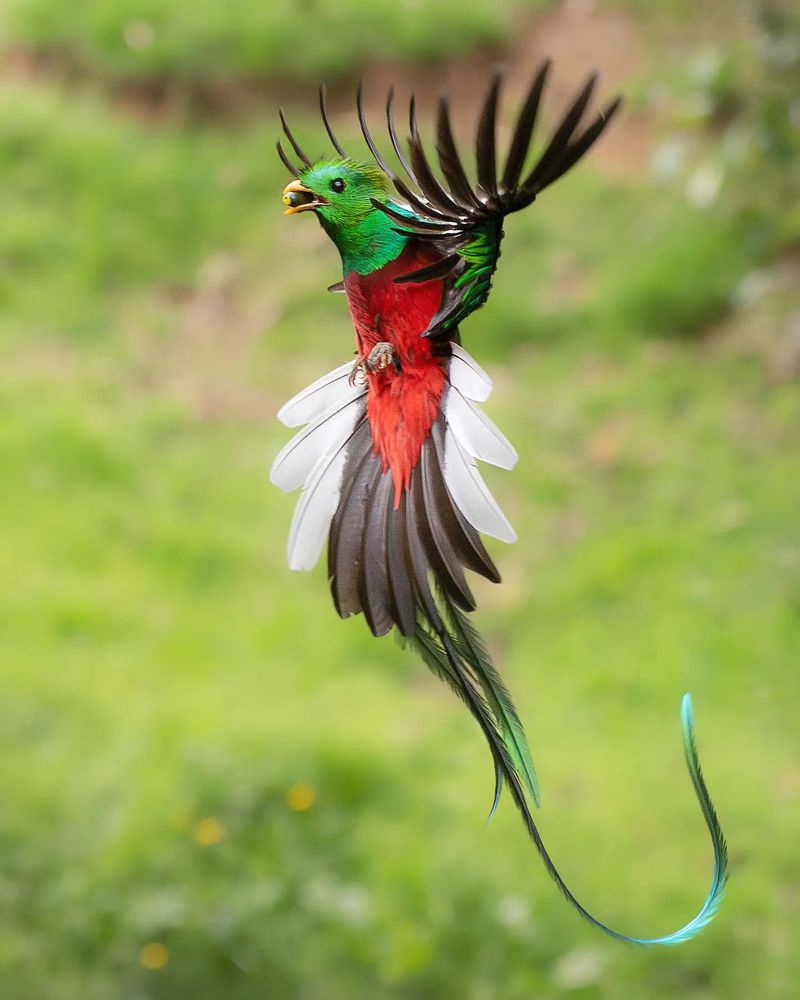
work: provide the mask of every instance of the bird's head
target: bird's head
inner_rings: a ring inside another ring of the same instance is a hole
[[[301,171],[297,179],[290,182],[283,191],[283,201],[286,206],[285,214],[293,214],[307,210],[315,211],[327,228],[341,229],[351,226],[356,226],[367,216],[376,211],[372,200],[387,201],[389,180],[377,166],[345,159],[338,159],[331,161],[320,161]]]
[[[374,269],[393,257],[406,240],[395,232],[396,223],[374,206],[374,202],[386,203],[390,198],[390,181],[378,166],[344,158],[315,162],[300,171],[298,177],[284,188],[282,199],[286,206],[285,215],[313,211],[328,234],[340,250],[346,268],[365,273]]]

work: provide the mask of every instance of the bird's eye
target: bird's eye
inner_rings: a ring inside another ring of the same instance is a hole
[[[340,178],[336,178],[330,182],[330,189],[335,192],[339,193],[343,192],[346,186],[344,180]]]

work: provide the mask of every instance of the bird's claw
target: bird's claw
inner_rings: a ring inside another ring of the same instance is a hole
[[[359,355],[354,362],[348,380],[350,386],[362,385],[366,384],[368,373],[375,374],[385,370],[391,366],[395,368],[396,372],[400,373],[400,363],[392,345],[387,342],[378,342],[366,357]]]
[[[366,364],[366,360],[359,355],[354,362],[350,374],[348,378],[348,382],[351,387],[364,385],[367,383]]]
[[[368,371],[372,373],[376,373],[384,370],[390,366],[394,366],[395,370],[399,373],[400,369],[400,363],[392,345],[387,342],[378,342],[371,350],[365,361],[365,365]]]

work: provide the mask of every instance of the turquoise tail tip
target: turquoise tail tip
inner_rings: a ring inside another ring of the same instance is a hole
[[[694,728],[693,703],[690,692],[686,692],[683,696],[681,704],[681,720],[684,733],[688,730],[693,736]]]
[[[695,736],[692,697],[686,692],[681,703],[681,721],[687,767],[710,835],[714,854],[714,866],[711,887],[702,908],[693,920],[674,933],[663,937],[650,939],[634,939],[635,943],[646,945],[660,944],[667,945],[679,944],[696,936],[709,924],[716,914],[721,904],[728,878],[728,851],[723,832],[701,770]]]

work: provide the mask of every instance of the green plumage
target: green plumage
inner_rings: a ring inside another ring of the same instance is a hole
[[[443,322],[443,329],[451,329],[455,327],[487,300],[491,289],[491,280],[498,263],[503,232],[501,223],[494,220],[483,225],[476,227],[473,239],[467,244],[456,249],[456,254],[466,262],[466,266],[454,283],[454,287],[461,292],[461,306]]]
[[[466,616],[456,606],[444,591],[440,589],[440,597],[445,608],[458,652],[471,669],[477,682],[480,686],[512,762],[527,788],[535,804],[540,805],[540,792],[524,729],[507,688],[491,660],[482,638]]]

